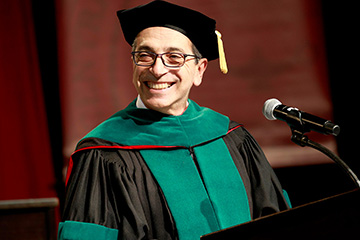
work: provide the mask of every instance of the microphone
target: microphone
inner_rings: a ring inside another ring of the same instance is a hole
[[[264,104],[262,111],[265,117],[269,120],[274,120],[278,119],[279,120],[284,121],[292,128],[304,132],[315,131],[324,134],[331,134],[337,136],[340,132],[340,127],[332,122],[310,114],[305,112],[303,112],[296,108],[287,106],[282,104],[279,100],[273,98],[267,100]]]

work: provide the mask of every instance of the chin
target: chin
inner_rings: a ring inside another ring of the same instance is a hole
[[[158,110],[163,109],[167,109],[171,106],[170,105],[168,102],[164,101],[153,101],[149,100],[151,101],[146,101],[145,105],[149,108],[151,109]]]

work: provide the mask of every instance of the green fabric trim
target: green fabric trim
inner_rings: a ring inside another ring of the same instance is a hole
[[[283,189],[283,193],[284,197],[290,208],[292,208],[292,206],[290,198],[286,190]]]
[[[198,239],[202,235],[252,220],[251,219],[249,205],[245,187],[228,150],[222,139],[219,139],[204,145],[198,146],[194,148],[195,153],[204,182],[203,184],[193,159],[188,149],[181,149],[169,151],[155,150],[142,150],[140,151],[151,171],[154,175],[163,191],[172,214],[175,220],[180,240],[188,240]]]
[[[163,191],[172,214],[176,223],[176,227],[181,240],[188,239],[197,239],[205,233],[209,233],[218,230],[219,228],[211,203],[207,195],[192,159],[188,150],[184,149],[171,151],[145,150],[140,151]]]
[[[220,139],[206,145],[194,148],[204,181],[206,185],[209,195],[214,207],[221,229],[222,229],[251,220],[251,216],[249,206],[246,190],[240,175],[230,154],[226,145],[222,139]]]
[[[116,240],[118,237],[118,230],[105,227],[101,225],[90,223],[71,221],[59,222],[58,236],[58,240],[109,240],[113,239]]]
[[[182,146],[189,147],[224,135],[228,132],[229,120],[227,117],[207,108],[201,107],[189,99],[189,105],[186,111],[182,115],[178,116],[167,115],[148,109],[138,109],[134,100],[128,107],[114,115],[102,123],[83,138],[96,137],[128,146],[150,145],[163,146]]]

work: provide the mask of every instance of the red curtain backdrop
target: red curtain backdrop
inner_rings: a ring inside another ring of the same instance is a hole
[[[1,108],[0,127],[0,200],[52,197],[56,196],[54,188],[55,183],[54,170],[52,165],[51,154],[43,95],[39,69],[31,5],[31,0],[1,0],[0,5],[0,78],[1,83],[0,90],[0,104]]]
[[[273,166],[278,167],[328,162],[328,158],[310,148],[301,148],[290,141],[290,129],[285,123],[268,121],[262,115],[261,111],[264,101],[275,96],[287,105],[291,105],[324,118],[332,119],[332,108],[329,95],[328,82],[324,45],[321,6],[320,1],[306,0],[296,0],[292,1],[282,0],[258,1],[234,0],[193,0],[189,1],[177,0],[168,1],[198,10],[216,19],[218,30],[222,33],[229,70],[228,75],[222,75],[219,70],[217,61],[211,62],[200,87],[193,89],[191,97],[201,105],[209,107],[228,116],[245,125],[260,143]],[[149,2],[144,0],[86,0],[72,1],[57,0],[59,47],[59,59],[65,146],[65,154],[69,156],[79,139],[99,123],[117,111],[123,108],[137,96],[131,82],[132,69],[130,55],[131,49],[124,40],[116,15],[117,10],[132,7]],[[336,147],[334,138],[317,134],[313,138],[335,151]]]

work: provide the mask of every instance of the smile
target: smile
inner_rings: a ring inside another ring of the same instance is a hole
[[[147,81],[149,82],[145,82],[145,84],[148,88],[157,90],[161,90],[169,88],[174,84],[176,83],[172,82],[171,83],[165,82],[155,82]]]

